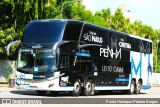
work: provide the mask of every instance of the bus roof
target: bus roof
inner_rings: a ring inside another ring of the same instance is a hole
[[[38,22],[52,22],[57,21],[64,22],[68,23],[66,22],[75,22],[80,23],[87,24],[97,27],[101,29],[105,29],[109,31],[113,31],[113,32],[125,35],[127,35],[127,36],[139,39],[147,41],[152,42],[152,40],[145,38],[141,37],[131,34],[127,34],[127,33],[116,30],[109,28],[105,28],[107,27],[100,26],[86,22],[78,20],[66,19],[44,19],[40,20],[32,20],[31,22],[35,21],[33,22],[37,21]]]
[[[152,40],[146,38],[140,37],[135,35],[129,34],[129,36],[135,38],[147,41],[152,42]]]

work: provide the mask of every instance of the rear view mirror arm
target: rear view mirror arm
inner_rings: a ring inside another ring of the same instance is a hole
[[[14,41],[10,43],[7,45],[6,50],[7,56],[9,56],[10,52],[10,48],[12,45],[19,44],[21,43],[20,39],[19,41]]]

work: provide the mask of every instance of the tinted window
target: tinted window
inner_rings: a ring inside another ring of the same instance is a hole
[[[60,69],[64,69],[69,67],[69,59],[68,55],[66,55],[64,54],[63,56],[63,53],[61,58],[60,65]]]
[[[140,52],[149,54],[152,53],[152,46],[151,42],[146,41],[142,40],[140,40]]]
[[[32,42],[37,43],[49,43],[58,41],[62,39],[65,23],[66,22],[56,21],[32,21],[34,22],[30,22],[26,29],[25,28],[24,37],[23,41],[26,42],[30,43],[30,42],[34,43]]]
[[[135,38],[131,38],[131,51],[140,52],[150,54],[152,53],[152,43],[147,41],[142,40]]]
[[[140,43],[139,39],[133,38],[131,38],[131,51],[140,52]]]
[[[79,39],[80,34],[82,26],[82,23],[68,22],[66,26],[63,40],[73,40],[78,41]]]

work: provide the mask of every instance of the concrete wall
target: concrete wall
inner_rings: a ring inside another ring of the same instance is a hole
[[[152,76],[152,84],[160,84],[160,73],[153,73]]]
[[[18,62],[11,60],[1,60],[0,58],[0,82],[6,82],[6,80],[5,76],[7,75],[8,69],[10,67],[11,67],[12,73],[10,76],[11,79],[15,78],[16,64]]]

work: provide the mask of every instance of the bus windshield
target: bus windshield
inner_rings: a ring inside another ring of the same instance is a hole
[[[54,57],[52,54],[52,49],[28,49],[28,48],[26,49],[22,48],[24,49],[20,49],[19,52],[18,67],[18,68],[24,72],[26,71],[27,72],[40,72],[53,71],[57,70],[57,66],[58,50],[57,53]]]

